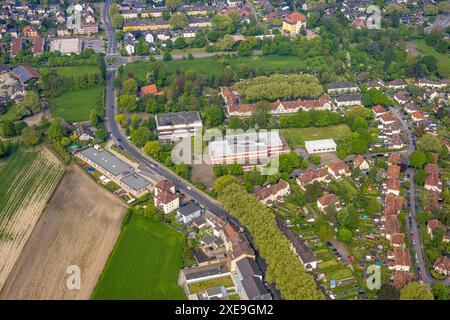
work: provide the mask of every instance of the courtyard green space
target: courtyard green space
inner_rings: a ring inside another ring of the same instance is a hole
[[[293,128],[281,129],[281,134],[286,138],[287,142],[291,148],[300,147],[304,146],[305,141],[309,140],[330,139],[328,138],[334,139],[335,142],[346,139],[351,132],[350,128],[345,124],[340,124],[324,127],[317,127],[297,128]]]
[[[225,288],[229,288],[234,287],[234,284],[231,278],[232,277],[226,276],[228,277],[222,277],[194,283],[190,284],[189,285],[189,290],[191,294],[198,293],[210,288],[212,288],[220,286],[224,286]]]
[[[129,214],[125,216],[121,233],[115,247],[112,252],[98,283],[92,295],[91,299],[156,299],[169,300],[186,299],[183,291],[177,284],[178,275],[181,263],[181,257],[184,245],[184,235],[155,220],[136,214]]]
[[[52,116],[62,118],[67,121],[71,122],[88,121],[90,112],[93,109],[97,110],[98,114],[103,114],[103,104],[104,90],[103,85],[91,88],[78,90],[64,93],[57,97],[51,98],[48,99],[51,107]]]

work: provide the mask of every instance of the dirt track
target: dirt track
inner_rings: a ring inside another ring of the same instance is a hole
[[[89,299],[103,268],[120,232],[120,227],[123,216],[126,211],[126,206],[116,198],[98,186],[77,167],[68,167],[65,174],[12,270],[0,294],[0,299]],[[70,275],[66,272],[69,265],[78,265],[81,270],[81,289],[69,290],[65,284]]]

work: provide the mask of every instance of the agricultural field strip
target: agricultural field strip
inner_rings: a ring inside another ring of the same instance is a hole
[[[0,167],[1,169],[0,181],[4,180],[0,186],[0,192],[3,196],[0,199],[0,245],[0,288],[2,287],[7,277],[40,216],[46,204],[58,182],[64,170],[62,165],[54,162],[42,153],[39,154],[22,152],[18,150],[11,156],[12,158],[2,162]]]

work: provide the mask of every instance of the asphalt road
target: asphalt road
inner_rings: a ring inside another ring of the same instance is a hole
[[[410,257],[416,261],[416,265],[420,268],[422,281],[426,282],[431,286],[438,281],[433,278],[429,273],[426,267],[423,254],[424,252],[421,235],[421,231],[418,227],[416,220],[416,216],[417,212],[415,207],[419,205],[416,188],[414,180],[415,169],[409,167],[405,173],[409,175],[410,187],[409,191],[410,201],[410,214],[411,220],[408,219],[410,227],[409,232],[414,232],[414,247],[417,257]],[[404,154],[408,160],[411,154],[415,149],[415,140],[412,131],[409,127],[409,124],[403,119],[400,111],[395,108],[390,108],[394,117],[400,122],[407,136],[408,144],[408,148]],[[450,278],[443,282],[447,285],[450,285]],[[417,269],[413,272],[418,275]]]
[[[251,234],[240,225],[237,220],[219,205],[216,201],[197,189],[193,185],[182,179],[168,169],[159,165],[132,144],[125,136],[114,119],[116,113],[115,102],[114,80],[116,76],[116,69],[121,62],[108,66],[106,73],[105,118],[107,131],[116,144],[133,157],[140,164],[139,168],[153,176],[158,180],[164,178],[172,182],[178,190],[191,198],[204,208],[212,212],[227,221],[245,234],[257,255],[256,261],[265,275],[266,271],[266,265],[263,259],[259,256],[257,251],[252,242]],[[106,0],[102,9],[102,18],[109,45],[107,51],[109,56],[118,57],[117,43],[114,38],[115,34],[114,28],[111,24],[108,17],[109,6],[111,5],[111,0]],[[269,287],[275,299],[283,299],[278,291],[273,285]]]

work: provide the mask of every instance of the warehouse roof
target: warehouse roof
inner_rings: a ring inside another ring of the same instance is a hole
[[[166,126],[184,125],[191,124],[201,122],[200,114],[196,111],[182,111],[184,112],[170,113],[156,115],[157,127]]]
[[[305,146],[307,150],[313,150],[319,148],[334,148],[337,146],[333,139],[323,139],[319,140],[315,140],[305,141]]]
[[[150,185],[150,182],[137,173],[133,173],[120,180],[134,190],[138,191]]]
[[[80,153],[102,168],[110,173],[114,176],[118,176],[124,174],[129,174],[133,172],[133,168],[126,163],[115,156],[111,153],[105,150],[98,150],[93,147],[90,147],[86,149],[79,152]]]

